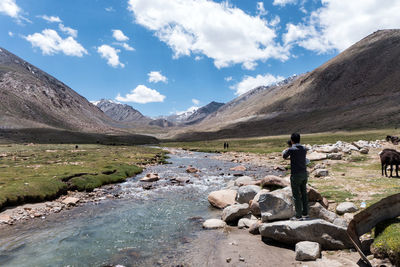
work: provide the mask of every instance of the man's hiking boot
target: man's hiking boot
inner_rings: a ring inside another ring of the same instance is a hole
[[[294,216],[289,219],[292,221],[301,221],[301,219],[303,218]]]

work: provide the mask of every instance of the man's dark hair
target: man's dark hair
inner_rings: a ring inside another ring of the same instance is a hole
[[[293,143],[297,144],[295,143],[300,143],[300,134],[298,133],[292,133],[291,138],[291,139],[293,142]]]

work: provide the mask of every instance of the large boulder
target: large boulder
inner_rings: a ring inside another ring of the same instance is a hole
[[[226,207],[235,203],[235,199],[237,194],[236,190],[225,189],[225,190],[214,191],[209,194],[208,196],[208,200],[211,205],[215,207],[220,209],[224,209]]]
[[[256,195],[250,203],[250,209],[252,214],[256,216],[260,216],[261,214],[259,206],[259,199],[260,195],[264,194],[265,193],[269,193],[270,191],[266,189],[261,189]]]
[[[293,202],[292,198],[291,187],[285,187],[287,188],[277,190],[259,195],[259,206],[261,214],[261,218],[263,222],[278,220],[282,220],[290,218],[295,215]]]
[[[307,155],[307,157],[310,161],[314,161],[323,160],[327,158],[327,155],[324,153],[320,153],[315,151]]]
[[[340,215],[344,214],[345,213],[350,213],[358,211],[358,209],[356,205],[354,203],[350,202],[342,202],[344,203],[340,203],[336,208],[336,212]]]
[[[253,184],[255,180],[254,179],[253,177],[247,176],[244,176],[237,178],[235,181],[234,185],[236,186],[240,186],[249,185]]]
[[[249,213],[250,209],[248,204],[236,204],[229,206],[224,209],[221,217],[222,219],[223,220],[228,223],[234,223],[238,221],[241,218],[245,216]]]
[[[207,219],[203,224],[203,228],[208,229],[213,229],[222,228],[226,226],[226,222],[222,221],[224,220],[216,219]]]
[[[268,175],[261,180],[261,187],[264,188],[271,190],[274,190],[290,186],[290,180],[285,178],[283,178],[276,176],[272,175]]]
[[[323,249],[334,250],[338,250],[348,248],[352,248],[353,246],[346,232],[346,228],[341,227],[333,224],[321,219],[313,219],[315,220],[299,221],[279,221],[271,223],[264,223],[260,225],[259,230],[262,237],[268,238],[287,244],[293,245],[301,241],[310,241],[319,243]]]
[[[319,243],[315,242],[306,241],[302,241],[298,243],[295,245],[296,259],[298,261],[304,261],[315,260],[321,256],[321,247]]]
[[[338,217],[336,213],[330,211],[323,207],[320,203],[316,202],[309,206],[309,214],[310,218],[317,218],[325,220],[331,223],[333,223]]]
[[[247,185],[239,188],[237,192],[237,196],[236,199],[238,203],[249,203],[255,196],[261,190],[259,186],[253,185]]]

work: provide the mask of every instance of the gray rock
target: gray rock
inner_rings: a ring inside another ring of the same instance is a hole
[[[322,146],[315,148],[315,151],[323,153],[337,153],[339,151],[338,147],[330,145],[325,145],[323,146]]]
[[[342,158],[342,154],[340,153],[331,153],[327,155],[327,158],[333,160],[341,160]]]
[[[318,242],[323,249],[336,250],[348,248],[352,248],[353,246],[346,233],[346,228],[340,227],[321,219],[312,219],[314,220],[300,221],[281,221],[270,223],[262,223],[259,229],[261,236],[275,240],[287,244],[293,245],[301,241],[309,241]]]
[[[238,191],[236,198],[236,201],[239,203],[249,203],[257,194],[260,190],[261,190],[259,186],[253,185],[247,185],[239,188]]]
[[[249,229],[249,233],[254,234],[252,235],[256,235],[260,234],[259,229],[260,224],[261,226],[261,221],[258,220],[256,221],[251,225]]]
[[[229,206],[224,209],[222,215],[221,219],[228,223],[234,223],[238,221],[241,218],[248,214],[250,210],[248,204],[236,204]]]
[[[321,205],[320,203],[316,202],[309,206],[309,214],[310,218],[316,218],[325,220],[332,223],[338,218],[337,214],[328,210]]]
[[[259,206],[259,198],[262,194],[267,193],[271,192],[270,191],[266,189],[261,189],[253,199],[251,202],[250,207],[251,213],[256,216],[260,216],[261,214],[261,212]]]
[[[241,218],[238,222],[238,227],[239,229],[246,228],[250,228],[252,224],[258,221],[257,219]]]
[[[207,219],[203,224],[203,228],[208,229],[215,229],[222,228],[226,226],[226,222],[222,221],[224,220],[216,219]]]
[[[319,243],[315,242],[306,241],[302,241],[302,242],[297,243],[295,247],[296,256],[296,260],[301,261],[315,260],[321,256],[321,247]]]
[[[359,151],[361,154],[368,154],[369,153],[369,149],[366,147],[361,148]]]
[[[327,158],[327,155],[324,153],[322,153],[316,152],[315,151],[306,156],[310,161],[314,161],[323,160]]]
[[[278,220],[282,220],[290,218],[295,215],[293,202],[292,197],[292,193],[290,187],[287,187],[283,189],[276,190],[272,192],[261,194],[259,198],[259,206],[261,214],[262,221],[264,222]]]
[[[76,205],[77,203],[77,201],[78,203],[80,199],[78,198],[72,197],[68,197],[66,198],[61,202],[67,205]]]
[[[316,169],[314,172],[314,176],[317,177],[325,177],[329,175],[329,173],[327,169]]]
[[[344,214],[345,213],[350,213],[358,211],[358,209],[354,203],[350,202],[342,202],[344,203],[340,203],[336,208],[336,212],[340,215]]]
[[[337,218],[333,221],[333,225],[334,224],[341,227],[347,228],[348,226],[348,224],[346,220],[342,218],[339,217]]]

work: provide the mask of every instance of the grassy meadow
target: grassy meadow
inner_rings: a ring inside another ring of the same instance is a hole
[[[50,144],[30,144],[26,145],[20,144],[0,145],[0,208],[7,206],[28,202],[34,202],[52,199],[69,190],[90,191],[101,185],[120,182],[141,172],[144,165],[165,162],[165,152],[159,149],[142,146],[112,146],[85,144],[80,146],[61,144],[56,145]]]

